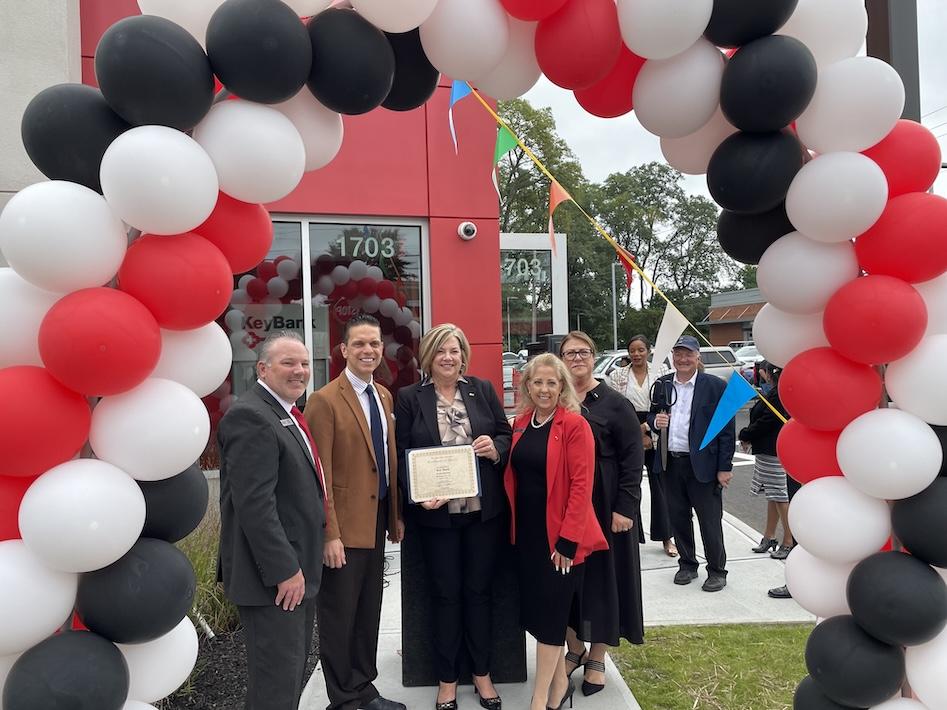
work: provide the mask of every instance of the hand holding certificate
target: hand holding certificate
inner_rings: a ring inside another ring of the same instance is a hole
[[[412,502],[419,503],[435,500],[446,500],[471,497],[480,495],[479,472],[475,454],[472,445],[461,446],[440,446],[408,450],[406,457],[407,461],[409,492]]]

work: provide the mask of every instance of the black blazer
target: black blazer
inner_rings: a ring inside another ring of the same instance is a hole
[[[313,460],[297,426],[282,423],[290,416],[279,402],[261,385],[257,384],[230,407],[220,423],[217,436],[221,454],[220,481],[221,534],[219,551],[218,574],[228,597],[237,605],[258,606],[275,604],[276,584],[288,579],[301,569],[306,581],[305,599],[316,597],[321,579],[325,515],[322,489]]]
[[[741,430],[738,437],[740,441],[750,443],[754,454],[759,454],[775,456],[777,439],[783,423],[762,400],[757,400],[750,412],[748,426]],[[774,387],[766,397],[780,413],[788,419],[788,414],[780,402],[778,394],[778,388]]]
[[[482,435],[491,436],[500,457],[496,465],[485,458],[478,458],[481,487],[481,520],[488,520],[506,511],[507,505],[503,485],[503,475],[511,446],[512,430],[491,382],[466,375],[458,384],[470,421],[473,440]],[[398,392],[395,413],[396,440],[398,456],[398,477],[403,487],[405,518],[419,524],[434,527],[451,527],[447,505],[435,510],[426,510],[418,504],[411,504],[407,489],[406,450],[442,445],[437,420],[435,385],[422,382],[403,388]]]
[[[732,418],[719,433],[703,450],[698,450],[721,397],[726,388],[726,384],[722,379],[699,371],[696,375],[695,388],[691,408],[688,437],[691,466],[698,481],[707,483],[715,480],[719,471],[732,471],[732,461],[735,450],[735,422]],[[655,473],[660,473],[663,469],[660,455],[655,455]],[[649,426],[654,427],[654,417],[658,410],[654,404],[648,418]],[[659,378],[659,381],[673,382],[675,372]],[[675,417],[674,406],[669,415]]]

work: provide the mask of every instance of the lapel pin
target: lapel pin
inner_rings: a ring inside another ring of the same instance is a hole
[[[290,418],[285,418],[280,420],[280,424],[285,427],[289,427],[294,425],[294,420]]]

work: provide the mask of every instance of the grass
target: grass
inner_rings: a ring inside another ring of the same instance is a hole
[[[222,587],[217,581],[217,554],[220,530],[219,514],[212,505],[199,527],[177,545],[187,556],[193,565],[197,582],[194,607],[191,616],[197,626],[197,613],[201,616],[215,633],[224,633],[235,630],[240,625],[236,608],[225,596]]]
[[[643,710],[790,710],[796,685],[807,673],[804,660],[805,643],[812,628],[812,624],[746,625],[656,627],[647,630],[645,645],[635,646],[626,643],[610,654]]]

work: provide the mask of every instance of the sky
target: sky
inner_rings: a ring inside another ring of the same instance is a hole
[[[608,174],[625,171],[635,166],[652,161],[664,162],[658,138],[644,130],[633,113],[613,119],[602,119],[585,112],[574,99],[572,93],[554,85],[543,77],[537,85],[523,97],[536,107],[550,107],[555,118],[558,132],[577,156],[588,180],[601,182]],[[922,122],[938,136],[947,163],[947,52],[944,48],[947,37],[947,3],[943,0],[918,0],[919,54]],[[689,192],[710,198],[704,176],[684,176],[684,188]],[[947,169],[935,185],[935,192],[947,196]]]

